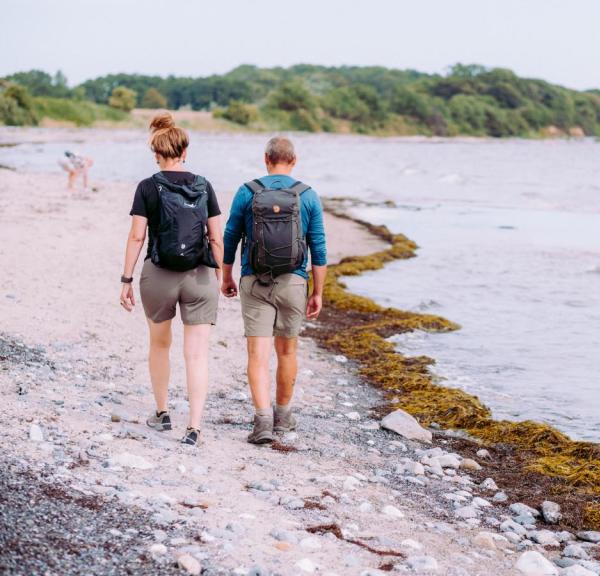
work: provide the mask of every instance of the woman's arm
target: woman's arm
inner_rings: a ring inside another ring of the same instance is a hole
[[[132,218],[131,228],[128,236],[125,254],[125,259],[123,271],[123,276],[130,278],[132,276],[146,237],[147,218],[134,215]],[[120,301],[122,306],[128,311],[132,311],[135,305],[135,301],[133,287],[132,283],[122,284]]]
[[[218,267],[215,271],[218,281],[221,283],[222,275],[224,248],[222,228],[220,216],[214,216],[207,219],[208,237],[213,255]]]

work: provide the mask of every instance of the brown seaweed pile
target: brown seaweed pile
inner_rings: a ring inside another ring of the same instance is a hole
[[[461,429],[486,443],[512,445],[528,453],[526,469],[559,479],[555,489],[579,492],[589,504],[585,510],[584,526],[600,530],[600,445],[590,442],[574,441],[553,427],[531,421],[516,422],[494,420],[489,409],[476,397],[461,390],[441,386],[428,368],[435,361],[425,356],[407,357],[397,352],[387,338],[393,334],[417,330],[442,332],[458,329],[459,326],[439,316],[409,312],[380,306],[368,298],[349,293],[341,278],[379,269],[392,260],[415,257],[417,245],[402,234],[393,234],[384,226],[376,226],[362,220],[353,218],[339,208],[339,201],[328,201],[324,208],[337,216],[350,219],[366,228],[372,233],[390,244],[389,248],[366,256],[344,258],[339,264],[329,267],[324,293],[323,328],[315,331],[314,335],[322,345],[357,362],[360,375],[385,391],[391,408],[401,408],[417,417],[422,424],[427,426],[434,422],[445,428]]]

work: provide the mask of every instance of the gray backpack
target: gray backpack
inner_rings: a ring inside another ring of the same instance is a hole
[[[276,189],[266,188],[260,180],[256,179],[245,184],[253,194],[252,206],[253,220],[253,240],[249,248],[249,257],[251,265],[261,284],[270,284],[279,275],[292,272],[302,265],[307,251],[300,210],[300,195],[311,187],[298,181],[288,188]]]

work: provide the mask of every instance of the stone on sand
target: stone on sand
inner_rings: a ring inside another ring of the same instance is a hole
[[[189,554],[184,554],[179,556],[177,560],[178,566],[184,570],[189,574],[196,576],[200,575],[202,568],[198,560]]]
[[[398,409],[384,417],[381,423],[382,427],[392,431],[407,439],[417,440],[428,443],[432,441],[432,433],[421,426],[413,416],[402,410]]]
[[[559,572],[557,567],[537,551],[530,550],[521,554],[516,564],[516,568],[525,576],[558,576]]]
[[[29,439],[35,442],[43,442],[44,438],[43,433],[41,427],[37,424],[33,423],[35,424],[31,424],[29,432]]]

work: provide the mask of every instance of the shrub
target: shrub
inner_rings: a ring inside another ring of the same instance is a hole
[[[163,108],[163,109],[167,107],[167,100],[165,96],[155,88],[148,88],[145,92],[141,104],[141,108],[148,108],[152,109]]]
[[[108,102],[110,107],[127,112],[131,111],[136,106],[137,95],[135,91],[122,86],[118,86],[113,89]]]
[[[316,100],[303,83],[298,80],[292,80],[281,85],[278,89],[271,93],[268,103],[270,107],[285,111],[314,110],[316,107]]]
[[[219,115],[228,120],[241,125],[247,125],[258,119],[258,113],[255,107],[236,100],[233,100]]]
[[[0,82],[0,123],[7,125],[13,125],[17,126],[37,124],[37,117],[34,110],[32,98],[27,89],[21,86],[7,82]]]

